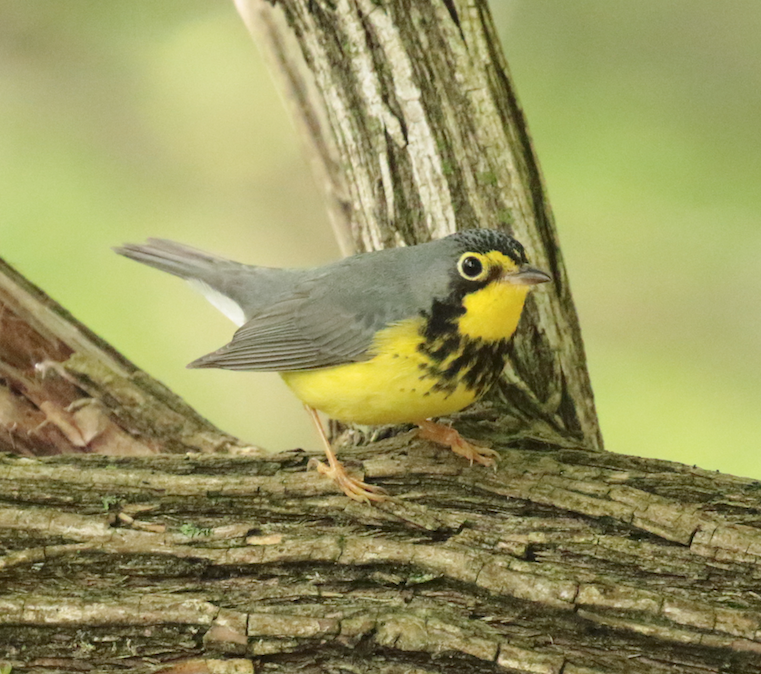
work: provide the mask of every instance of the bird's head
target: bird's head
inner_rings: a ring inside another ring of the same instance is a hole
[[[535,285],[551,281],[551,276],[529,264],[523,246],[511,236],[494,230],[474,229],[456,233],[450,237],[456,244],[454,264],[450,272],[450,302],[457,302],[462,308],[458,321],[459,332],[465,336],[490,342],[508,339],[516,329],[528,292]]]

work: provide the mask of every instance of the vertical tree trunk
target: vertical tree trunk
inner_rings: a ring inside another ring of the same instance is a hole
[[[543,441],[555,445],[602,448],[579,326],[541,176],[486,0],[235,0],[240,12],[273,61],[309,143],[326,188],[333,221],[345,250],[363,250],[416,243],[469,227],[500,227],[509,230],[526,246],[533,261],[553,274],[553,288],[531,294],[513,346],[511,362],[494,396],[465,415],[491,423],[502,439]]]

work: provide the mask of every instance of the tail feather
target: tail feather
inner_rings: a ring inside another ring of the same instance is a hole
[[[185,279],[199,279],[206,281],[206,277],[221,265],[243,266],[234,262],[189,246],[165,239],[149,238],[145,244],[127,244],[112,248],[115,252],[123,256]]]
[[[117,253],[128,258],[182,278],[236,324],[240,325],[262,310],[288,295],[299,277],[299,273],[288,270],[246,265],[170,240],[151,238],[142,244],[126,244],[112,249]]]

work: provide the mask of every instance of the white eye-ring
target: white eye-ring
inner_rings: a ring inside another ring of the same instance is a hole
[[[482,279],[486,274],[487,270],[479,256],[472,253],[465,253],[459,258],[457,265],[458,271],[463,278],[472,281],[476,281]]]

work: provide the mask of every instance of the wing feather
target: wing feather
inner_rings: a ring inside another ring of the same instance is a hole
[[[191,363],[188,367],[282,372],[315,369],[369,359],[375,334],[385,327],[430,309],[432,298],[447,296],[449,262],[451,256],[436,254],[434,247],[444,245],[445,239],[415,249],[403,248],[357,256],[314,270],[303,270],[299,279],[267,306],[250,316],[250,320],[238,329],[229,344]]]

